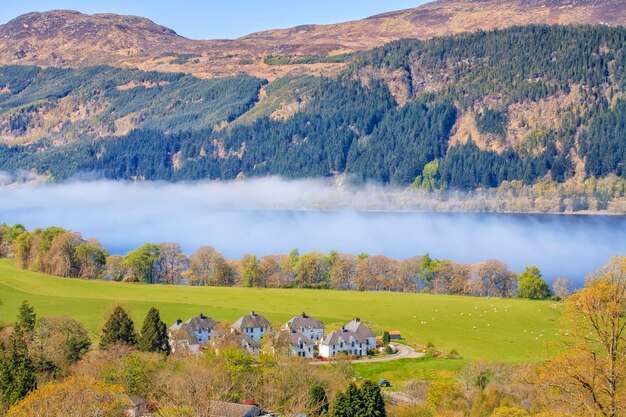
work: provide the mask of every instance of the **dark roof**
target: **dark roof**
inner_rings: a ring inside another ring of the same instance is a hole
[[[147,404],[147,399],[138,396],[127,394],[126,396],[130,401],[134,407],[137,407],[142,405]]]
[[[308,329],[325,329],[324,324],[320,321],[303,313],[300,315],[296,316],[291,319],[286,323],[286,327],[292,330],[299,330],[303,328]]]
[[[210,401],[210,408],[209,415],[212,417],[254,417],[259,416],[263,413],[257,406],[223,402],[221,401]]]
[[[201,329],[211,329],[218,323],[210,317],[205,316],[201,313],[200,315],[191,318],[185,323],[189,324],[192,330],[197,331]]]
[[[336,345],[339,343],[339,339],[342,338],[348,344],[353,337],[357,343],[365,343],[366,341],[365,337],[363,337],[352,331],[346,328],[342,328],[342,329],[334,331],[326,335],[322,341],[322,344],[330,346],[332,345]]]
[[[258,314],[253,311],[251,314],[245,315],[238,320],[231,326],[233,329],[240,330],[247,328],[269,328],[271,325],[269,321],[263,316]]]
[[[194,332],[191,328],[189,324],[185,323],[179,325],[170,327],[169,335],[170,339],[175,341],[179,341],[186,340],[190,346],[191,345],[199,344],[199,340]]]
[[[291,330],[290,333],[290,340],[292,345],[294,346],[298,346],[300,342],[300,340],[307,346],[314,346],[315,344],[314,342],[301,332],[298,330]]]
[[[260,347],[259,343],[249,336],[245,334],[238,331],[232,331],[222,337],[222,340],[228,342],[232,342],[238,345],[244,346],[243,345],[244,340],[251,348],[256,349]]]
[[[356,318],[346,325],[345,328],[355,333],[364,338],[369,337],[375,337],[375,334],[358,318]]]
[[[200,313],[200,315],[192,317],[183,323],[179,320],[169,328],[171,332],[180,329],[183,325],[187,325],[190,330],[194,331],[198,331],[201,329],[211,329],[218,323],[210,317],[205,316],[204,314]]]

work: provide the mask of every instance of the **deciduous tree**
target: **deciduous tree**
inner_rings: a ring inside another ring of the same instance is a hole
[[[586,287],[569,297],[566,304],[565,327],[569,349],[564,354],[540,367],[537,382],[547,395],[544,399],[547,406],[564,409],[573,415],[614,417],[623,416],[626,411],[626,257],[619,257],[611,260],[609,264],[588,279]]]
[[[550,295],[550,290],[548,285],[544,279],[543,279],[539,270],[536,266],[526,267],[525,271],[519,276],[518,287],[518,297],[534,300],[539,300],[548,298]]]
[[[43,386],[30,394],[22,401],[9,410],[7,417],[31,417],[36,416],[57,417],[80,416],[97,416],[110,417],[125,416],[131,405],[128,397],[124,396],[122,388],[118,386],[112,386],[92,378],[84,376],[72,376],[61,382],[52,382]]]

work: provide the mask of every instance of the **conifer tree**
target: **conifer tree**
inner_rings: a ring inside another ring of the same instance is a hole
[[[159,310],[153,307],[149,311],[143,324],[142,327],[138,345],[140,350],[147,352],[155,352],[169,354],[170,350],[167,333],[167,325],[161,320]]]
[[[36,322],[36,314],[33,307],[25,300],[20,306],[16,325],[26,331],[34,331],[35,326]]]
[[[33,365],[28,354],[27,346],[25,343],[23,330],[20,326],[16,326],[12,334],[7,341],[6,347],[0,351],[0,394],[7,403],[12,405],[24,398],[28,393],[36,387],[36,382]]]
[[[130,346],[134,346],[137,344],[136,335],[134,328],[134,324],[127,311],[122,306],[118,305],[110,313],[102,330],[102,334],[100,342],[100,347],[104,349],[113,344],[121,344]]]
[[[360,415],[364,417],[386,417],[386,413],[384,399],[381,393],[380,387],[376,385],[373,381],[369,380],[364,382],[361,388],[362,406],[362,411]]]
[[[313,385],[310,390],[309,394],[310,398],[310,406],[313,412],[312,414],[316,416],[322,415],[328,412],[329,406],[327,397],[324,388],[320,385]]]
[[[332,403],[329,413],[330,417],[354,417],[355,413],[348,402],[347,395],[339,391],[335,396]]]

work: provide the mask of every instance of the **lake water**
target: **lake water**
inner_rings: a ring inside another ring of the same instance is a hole
[[[626,255],[626,217],[618,216],[476,214],[466,213],[426,213],[292,210],[275,210],[263,201],[258,209],[252,209],[250,200],[238,205],[236,196],[212,195],[207,190],[191,187],[162,189],[154,185],[148,192],[143,186],[90,183],[80,185],[54,186],[0,187],[0,222],[21,223],[31,228],[55,225],[82,232],[84,237],[96,237],[113,253],[124,253],[146,242],[179,242],[188,255],[202,245],[212,245],[228,257],[235,258],[249,252],[259,255],[286,253],[297,247],[301,253],[312,251],[382,254],[399,259],[426,253],[435,258],[447,258],[461,262],[470,263],[493,259],[502,260],[518,272],[528,265],[538,265],[548,280],[564,275],[580,286],[585,276],[605,264],[613,255]],[[225,200],[233,204],[224,206]]]

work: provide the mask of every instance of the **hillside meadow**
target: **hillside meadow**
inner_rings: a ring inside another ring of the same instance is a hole
[[[0,319],[5,322],[13,320],[22,301],[27,300],[34,306],[39,316],[52,315],[69,315],[84,323],[95,339],[102,324],[104,312],[115,302],[120,301],[130,308],[138,327],[151,306],[158,306],[164,319],[169,325],[178,318],[186,319],[201,312],[223,322],[233,322],[243,314],[252,310],[261,313],[276,325],[280,325],[293,316],[304,311],[324,321],[329,329],[337,328],[357,316],[369,324],[379,335],[384,330],[399,330],[410,345],[423,345],[430,341],[443,351],[457,349],[464,359],[455,364],[450,361],[404,360],[395,363],[358,365],[357,372],[366,376],[402,371],[427,377],[429,372],[454,371],[465,361],[479,359],[516,363],[540,361],[554,354],[559,340],[559,320],[563,304],[546,301],[542,302],[521,300],[396,293],[350,292],[325,290],[192,287],[135,284],[60,278],[15,268],[11,260],[1,259],[0,264]]]

